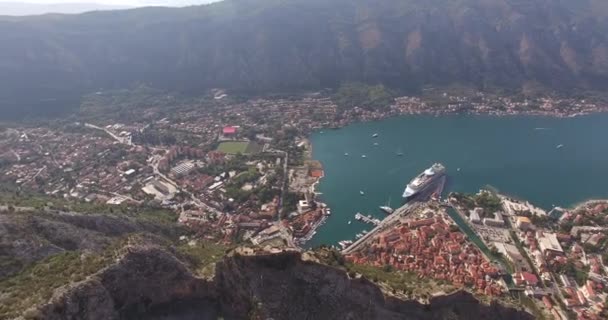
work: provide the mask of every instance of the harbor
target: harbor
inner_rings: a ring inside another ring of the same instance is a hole
[[[445,169],[441,165],[441,170],[436,178],[428,180],[427,184],[415,192],[412,192],[410,183],[405,189],[410,189],[409,194],[405,197],[406,201],[402,206],[396,209],[382,220],[378,219],[373,219],[360,213],[355,214],[355,219],[364,222],[375,225],[375,228],[359,237],[351,244],[345,245],[343,240],[341,244],[343,248],[342,253],[346,255],[355,251],[360,248],[360,246],[373,237],[378,233],[390,228],[398,221],[407,217],[410,213],[415,211],[421,207],[424,203],[432,199],[438,200],[443,192],[446,182]],[[425,172],[429,177],[437,173],[431,173],[428,168]],[[416,182],[416,177],[412,182]],[[437,165],[435,168],[439,168]]]
[[[492,185],[501,193],[517,199],[525,199],[548,211],[555,207],[568,208],[589,199],[599,199],[608,197],[606,181],[596,177],[608,174],[608,164],[589,160],[607,158],[608,150],[587,142],[589,137],[603,135],[602,124],[608,117],[602,116],[561,119],[538,117],[509,117],[501,118],[480,116],[436,117],[415,116],[389,119],[376,122],[356,123],[337,130],[325,130],[324,134],[312,134],[311,139],[314,148],[312,157],[322,163],[326,174],[315,189],[322,194],[322,201],[332,208],[332,217],[317,230],[317,234],[307,243],[307,248],[324,244],[335,245],[341,240],[350,238],[371,226],[356,222],[352,217],[357,211],[382,220],[386,215],[377,208],[392,199],[391,207],[400,208],[405,184],[437,160],[445,165],[450,176],[445,191],[473,193],[487,185]],[[564,188],[563,185],[578,185],[575,189]],[[560,212],[555,209],[553,216],[561,216]],[[380,133],[376,139],[370,136],[375,133]],[[557,144],[563,144],[564,148],[556,149]],[[490,132],[481,136],[478,132]],[[563,184],[555,184],[557,178]],[[535,161],[522,162],[527,158]],[[360,158],[363,153],[367,159]],[[360,197],[360,191],[366,194]]]

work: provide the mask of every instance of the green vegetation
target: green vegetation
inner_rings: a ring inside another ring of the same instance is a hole
[[[54,211],[75,212],[82,214],[96,214],[116,216],[132,218],[139,221],[163,224],[174,224],[177,220],[177,216],[169,210],[157,207],[145,206],[135,206],[126,204],[118,205],[113,205],[93,203],[89,203],[82,201],[69,200],[41,195],[17,193],[19,194],[0,193],[0,205],[5,205],[16,208],[31,208],[35,211],[42,212],[46,210]]]
[[[581,286],[585,284],[588,278],[589,274],[589,266],[585,266],[581,268],[577,267],[573,260],[569,259],[565,265],[558,266],[556,270],[555,269],[556,273],[565,274],[569,276],[574,278],[578,285]]]
[[[540,320],[548,319],[545,315],[534,300],[521,292],[516,292],[518,293],[514,293],[514,294],[524,307],[530,312],[531,312],[535,319]]]
[[[230,249],[229,247],[201,240],[198,240],[194,245],[186,244],[182,244],[176,247],[177,252],[180,256],[184,257],[186,261],[190,263],[197,275],[209,278],[213,276],[215,272],[214,267],[217,262],[221,260]]]
[[[344,109],[357,106],[369,109],[381,109],[387,107],[393,103],[394,94],[382,85],[378,85],[372,86],[361,83],[346,83],[341,86],[333,97],[338,106]]]
[[[450,196],[456,198],[459,204],[469,210],[471,210],[476,207],[480,207],[484,209],[484,212],[482,218],[486,216],[490,216],[491,217],[493,213],[504,210],[503,209],[500,198],[494,193],[489,191],[484,191],[476,195],[471,194],[455,193],[450,194]]]
[[[245,154],[248,148],[249,142],[241,141],[229,141],[225,142],[221,142],[216,150],[228,154]]]
[[[482,192],[474,197],[474,200],[477,206],[483,208],[486,214],[492,214],[499,211],[503,210],[500,198],[493,193],[489,192]]]
[[[52,256],[27,268],[17,275],[0,282],[0,319],[16,317],[31,306],[37,305],[51,298],[55,289],[59,288],[68,284],[81,281],[114,262],[118,249],[124,245],[125,240],[120,240],[100,254],[76,252],[66,252]]]

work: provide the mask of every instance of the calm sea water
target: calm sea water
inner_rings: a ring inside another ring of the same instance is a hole
[[[548,210],[554,205],[566,207],[591,198],[608,197],[608,113],[568,119],[533,117],[446,116],[442,117],[412,116],[393,118],[376,122],[359,123],[337,130],[325,130],[312,135],[314,158],[323,162],[325,176],[318,187],[322,200],[332,208],[332,215],[307,245],[334,244],[343,239],[353,239],[356,234],[372,227],[354,220],[357,211],[383,218],[378,206],[389,203],[393,208],[401,205],[401,194],[408,181],[435,162],[441,162],[447,167],[448,179],[447,191],[475,192],[489,184],[503,193],[528,200]],[[397,157],[396,152],[403,152],[405,156]],[[377,132],[379,137],[371,138]]]

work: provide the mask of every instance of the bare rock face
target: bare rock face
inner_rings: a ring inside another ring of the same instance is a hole
[[[344,271],[314,262],[303,261],[299,252],[287,252],[276,254],[245,256],[236,255],[226,258],[216,266],[216,276],[212,283],[195,277],[182,262],[169,252],[157,246],[142,246],[130,249],[119,262],[59,294],[46,305],[40,308],[36,318],[45,319],[216,319],[296,319],[473,319],[532,319],[532,315],[495,304],[490,306],[482,304],[469,294],[464,292],[433,299],[429,305],[385,297],[377,286],[365,279],[350,279]]]
[[[43,318],[56,320],[63,319],[82,319],[84,318],[93,320],[114,319],[118,319],[118,314],[115,309],[114,301],[101,282],[96,279],[91,279],[72,288],[66,293],[60,294],[52,299],[50,303],[41,309],[40,314]]]

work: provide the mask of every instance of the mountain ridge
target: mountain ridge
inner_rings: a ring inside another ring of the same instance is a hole
[[[169,91],[198,92],[217,87],[253,93],[284,92],[332,87],[351,81],[382,84],[412,93],[429,86],[463,85],[481,90],[520,90],[532,87],[569,92],[608,89],[608,32],[608,6],[598,0],[567,1],[563,0],[466,0],[452,1],[384,0],[380,1],[227,0],[218,3],[185,8],[146,8],[121,11],[97,12],[71,16],[49,16],[14,18],[0,17],[0,43],[9,49],[0,52],[0,81],[7,84],[0,89],[1,110],[26,112],[57,111],[51,105],[77,105],[82,94],[102,89],[122,88],[141,83]]]

